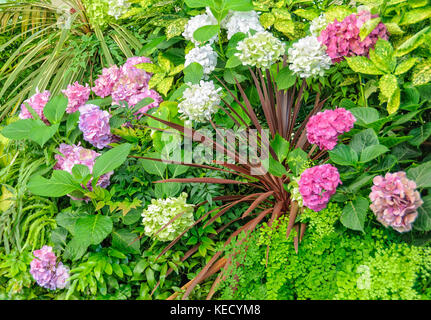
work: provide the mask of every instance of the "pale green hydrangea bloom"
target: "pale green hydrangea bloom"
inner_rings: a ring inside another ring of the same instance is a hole
[[[239,52],[235,53],[243,65],[255,66],[259,68],[268,68],[280,58],[285,52],[285,44],[275,37],[268,31],[263,31],[253,34],[255,35],[250,36],[239,42],[236,48]]]
[[[194,205],[186,203],[187,193],[183,193],[178,197],[172,197],[165,199],[152,199],[150,205],[142,213],[142,222],[145,228],[145,234],[150,237],[153,237],[161,241],[171,241],[173,240],[194,223],[193,209]],[[179,214],[182,214],[161,231],[157,233],[161,228],[165,226],[168,222]]]

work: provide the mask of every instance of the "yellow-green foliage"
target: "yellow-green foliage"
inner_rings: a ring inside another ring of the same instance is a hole
[[[274,223],[272,228],[264,226],[240,246],[247,249],[246,252],[233,245],[229,251],[241,253],[234,257],[234,262],[240,262],[240,267],[236,269],[231,268],[226,274],[226,278],[221,288],[221,299],[422,299],[428,294],[427,286],[429,279],[428,265],[430,253],[428,248],[412,246],[401,242],[398,234],[380,227],[368,226],[365,235],[336,226],[343,209],[332,203],[326,209],[319,212],[307,210],[301,215],[301,221],[309,223],[306,234],[300,245],[298,254],[295,253],[293,242],[294,233],[286,240],[287,216],[283,217]]]

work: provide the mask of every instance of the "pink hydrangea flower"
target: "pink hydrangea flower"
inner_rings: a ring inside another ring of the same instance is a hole
[[[298,183],[299,185],[299,191],[302,197],[304,206],[305,206],[315,211],[319,211],[325,209],[332,195],[336,192],[337,185],[342,184],[337,168],[329,164],[325,164],[323,165],[319,165],[305,170],[301,175]]]
[[[111,135],[109,121],[111,115],[106,111],[101,110],[98,106],[90,104],[83,105],[79,109],[80,115],[78,123],[79,124],[79,128],[83,133],[84,139],[90,143],[97,148],[102,149],[108,145],[111,141]]]
[[[68,284],[67,280],[69,279],[69,269],[60,262],[57,264],[56,260],[57,260],[56,256],[52,250],[52,247],[44,245],[41,249],[33,251],[35,257],[30,264],[30,272],[33,277],[36,281],[39,286],[52,290],[61,289],[65,288]]]
[[[78,108],[85,104],[88,101],[90,93],[90,88],[87,83],[86,86],[83,86],[76,82],[72,85],[68,85],[66,90],[62,90],[63,94],[68,98],[68,105],[66,109],[66,112],[70,114],[75,112],[79,109]]]
[[[112,94],[112,91],[121,74],[121,70],[115,65],[108,68],[104,68],[102,71],[102,75],[99,76],[95,81],[95,85],[92,89],[94,93],[98,96],[103,98],[108,96]]]
[[[32,115],[29,111],[26,106],[26,102],[32,108],[41,119],[43,121],[47,124],[49,124],[49,122],[43,113],[44,108],[48,102],[50,97],[50,92],[47,90],[43,91],[45,92],[40,93],[38,92],[28,99],[24,101],[24,102],[21,106],[21,111],[19,115],[20,120],[21,119],[29,119],[34,117]]]
[[[320,149],[327,150],[331,150],[336,146],[337,142],[338,136],[352,129],[356,120],[352,113],[343,108],[338,108],[334,110],[327,110],[318,113],[310,118],[306,126],[307,138],[310,143],[318,145]]]
[[[417,210],[423,203],[419,193],[416,189],[416,184],[414,181],[407,179],[405,172],[402,171],[394,173],[388,173],[384,176],[378,176],[374,177],[373,182],[372,191],[369,196],[372,203],[370,207],[376,216],[378,221],[387,227],[391,227],[399,232],[406,232],[412,230],[412,224],[416,219],[418,214]]]
[[[319,35],[318,40],[327,47],[327,53],[332,59],[333,63],[342,61],[346,57],[359,55],[364,56],[368,55],[370,48],[373,48],[378,39],[381,38],[387,40],[388,38],[387,29],[383,23],[379,23],[375,29],[362,41],[361,40],[359,35],[360,29],[364,23],[370,19],[377,17],[379,15],[371,15],[371,13],[366,11],[361,11],[361,12],[347,16],[344,20],[340,22],[336,20],[328,25]]]
[[[56,154],[55,158],[57,162],[54,167],[54,169],[67,171],[72,174],[72,168],[77,164],[88,166],[90,173],[92,173],[93,168],[96,158],[101,155],[93,150],[84,148],[78,145],[69,145],[62,143],[59,148],[59,152],[62,154]],[[113,173],[113,170],[101,176],[98,181],[96,185],[100,187],[105,188],[110,185],[110,178]],[[87,185],[88,190],[92,190],[91,181],[93,180],[90,180]]]
[[[147,88],[150,79],[152,74],[145,71],[146,70],[136,68],[135,65],[142,63],[149,63],[152,61],[146,57],[132,57],[127,59],[126,63],[121,67],[121,74],[118,80],[115,84],[112,91],[112,96],[113,104],[119,104],[120,101],[126,101],[130,107],[130,100],[133,96],[138,95],[143,88]]]

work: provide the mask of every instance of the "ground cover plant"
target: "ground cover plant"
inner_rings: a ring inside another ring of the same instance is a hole
[[[140,299],[430,299],[431,184],[431,3],[427,0],[336,1],[186,0],[50,0],[0,1],[0,299]]]

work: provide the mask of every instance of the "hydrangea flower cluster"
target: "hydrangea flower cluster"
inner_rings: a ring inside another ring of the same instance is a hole
[[[299,75],[302,78],[306,78],[319,76],[323,76],[326,70],[330,68],[331,64],[331,58],[326,54],[325,47],[321,45],[316,36],[308,36],[301,39],[292,45],[292,47],[288,49],[288,60],[290,64],[289,67],[294,73]]]
[[[257,31],[255,32],[260,32],[265,31],[259,20],[259,15],[254,11],[245,11],[247,12],[239,11],[234,11],[226,17],[223,26],[227,31],[227,38],[231,39],[233,35],[239,32],[246,33],[244,34],[249,34],[251,29]]]
[[[96,158],[101,155],[93,150],[84,148],[79,145],[69,145],[62,143],[59,148],[59,152],[62,154],[56,154],[55,158],[57,161],[53,169],[59,170],[63,170],[68,172],[72,174],[72,170],[75,165],[78,164],[87,166],[91,174],[92,172]],[[112,171],[99,177],[96,185],[102,188],[108,187],[110,183],[110,178],[114,172]],[[92,191],[91,180],[86,184],[88,189]]]
[[[324,13],[323,12],[320,16],[314,19],[310,22],[310,28],[309,26],[310,33],[314,36],[319,36],[321,31],[326,27],[328,23],[327,22],[326,17]]]
[[[143,63],[151,63],[150,59],[146,57],[132,57],[127,59],[126,63],[119,68],[116,65],[109,68],[104,68],[101,75],[95,80],[95,85],[92,89],[94,93],[102,98],[111,95],[112,97],[113,105],[120,104],[120,101],[125,101],[130,106],[135,106],[138,102],[147,97],[151,98],[155,101],[149,105],[144,107],[137,112],[142,113],[147,111],[151,108],[156,107],[162,102],[162,98],[155,90],[149,89],[148,85],[152,75],[144,70],[134,67],[137,65]]]
[[[65,266],[60,262],[57,263],[57,259],[55,254],[52,250],[52,247],[44,245],[42,248],[33,252],[35,259],[32,260],[30,264],[30,272],[33,277],[36,281],[38,285],[44,288],[51,290],[61,289],[65,288],[68,284],[67,280],[69,279],[69,268]]]
[[[371,13],[367,11],[360,11],[359,13],[350,15],[340,22],[336,20],[321,31],[319,38],[318,36],[319,41],[327,47],[327,52],[334,63],[342,61],[346,57],[358,55],[364,56],[368,55],[370,48],[373,48],[378,39],[381,38],[386,40],[388,39],[387,30],[383,23],[379,23],[373,31],[362,41],[361,40],[359,35],[361,26],[367,21],[378,16],[379,15],[371,15]]]
[[[255,66],[259,68],[268,68],[280,58],[280,56],[284,54],[285,50],[285,45],[280,40],[273,36],[270,32],[262,31],[263,32],[258,32],[253,35],[246,38],[238,43],[236,48],[239,52],[234,54],[239,58],[243,65]]]
[[[119,68],[115,65],[108,68],[103,68],[102,73],[95,81],[95,85],[92,89],[93,92],[98,96],[103,98],[108,96],[112,94],[113,89],[121,74],[120,68]]]
[[[48,102],[50,97],[50,93],[47,89],[43,92],[38,92],[25,101],[24,102],[21,106],[21,111],[19,115],[20,120],[21,119],[32,119],[33,117],[29,110],[27,109],[26,104],[27,103],[46,124],[49,124],[49,122],[45,116],[43,112],[44,108]]]
[[[412,224],[415,220],[418,214],[417,210],[423,203],[419,193],[416,189],[416,183],[408,179],[405,172],[401,171],[394,173],[388,173],[384,176],[378,176],[374,177],[373,182],[372,191],[369,196],[372,203],[370,207],[376,216],[378,221],[387,227],[391,227],[399,232],[406,232],[412,230]]]
[[[331,197],[336,191],[337,186],[342,183],[337,168],[329,164],[324,164],[313,167],[307,169],[301,174],[299,182],[299,190],[303,200],[303,205],[314,211],[319,211],[325,208]]]
[[[194,62],[199,63],[203,67],[203,71],[205,79],[208,79],[208,75],[214,70],[217,64],[217,59],[218,55],[208,43],[207,45],[200,47],[196,47],[191,50],[186,54],[185,59],[184,67],[186,67],[190,64]]]
[[[202,44],[198,41],[194,39],[193,34],[196,30],[204,26],[211,25],[215,25],[218,23],[217,21],[210,11],[208,7],[207,9],[207,13],[203,14],[197,15],[189,19],[186,26],[184,31],[182,34],[185,39],[190,41],[196,45]],[[207,41],[209,42],[207,43],[211,44],[218,40],[218,35],[216,35]]]
[[[337,144],[338,136],[352,129],[356,120],[352,113],[343,108],[337,108],[334,110],[327,110],[318,113],[310,118],[306,126],[307,138],[310,143],[318,145],[321,150],[332,150]]]
[[[67,113],[73,113],[77,111],[79,107],[83,105],[88,101],[90,94],[91,89],[88,85],[84,86],[81,85],[77,82],[73,83],[75,84],[69,85],[71,84],[68,85],[66,90],[62,90],[63,94],[68,98],[68,104],[66,110]]]
[[[79,124],[79,128],[83,133],[83,138],[97,148],[102,149],[108,145],[111,141],[111,136],[109,120],[111,116],[108,112],[100,109],[99,106],[91,104],[87,104],[79,108],[80,115],[78,123]]]
[[[150,205],[143,211],[142,215],[143,219],[142,222],[145,228],[145,233],[147,236],[154,237],[161,241],[171,241],[178,236],[194,223],[193,209],[194,205],[186,203],[187,195],[186,193],[182,193],[178,198],[173,197],[166,199],[152,199]],[[180,214],[182,214],[159,233],[156,233],[169,222],[173,218]]]
[[[207,122],[211,117],[211,115],[217,111],[221,100],[219,93],[221,88],[216,89],[214,85],[213,81],[207,81],[201,80],[199,84],[193,84],[189,83],[187,88],[183,91],[182,99],[178,105],[178,110],[182,115],[184,117],[190,120],[201,122]]]

